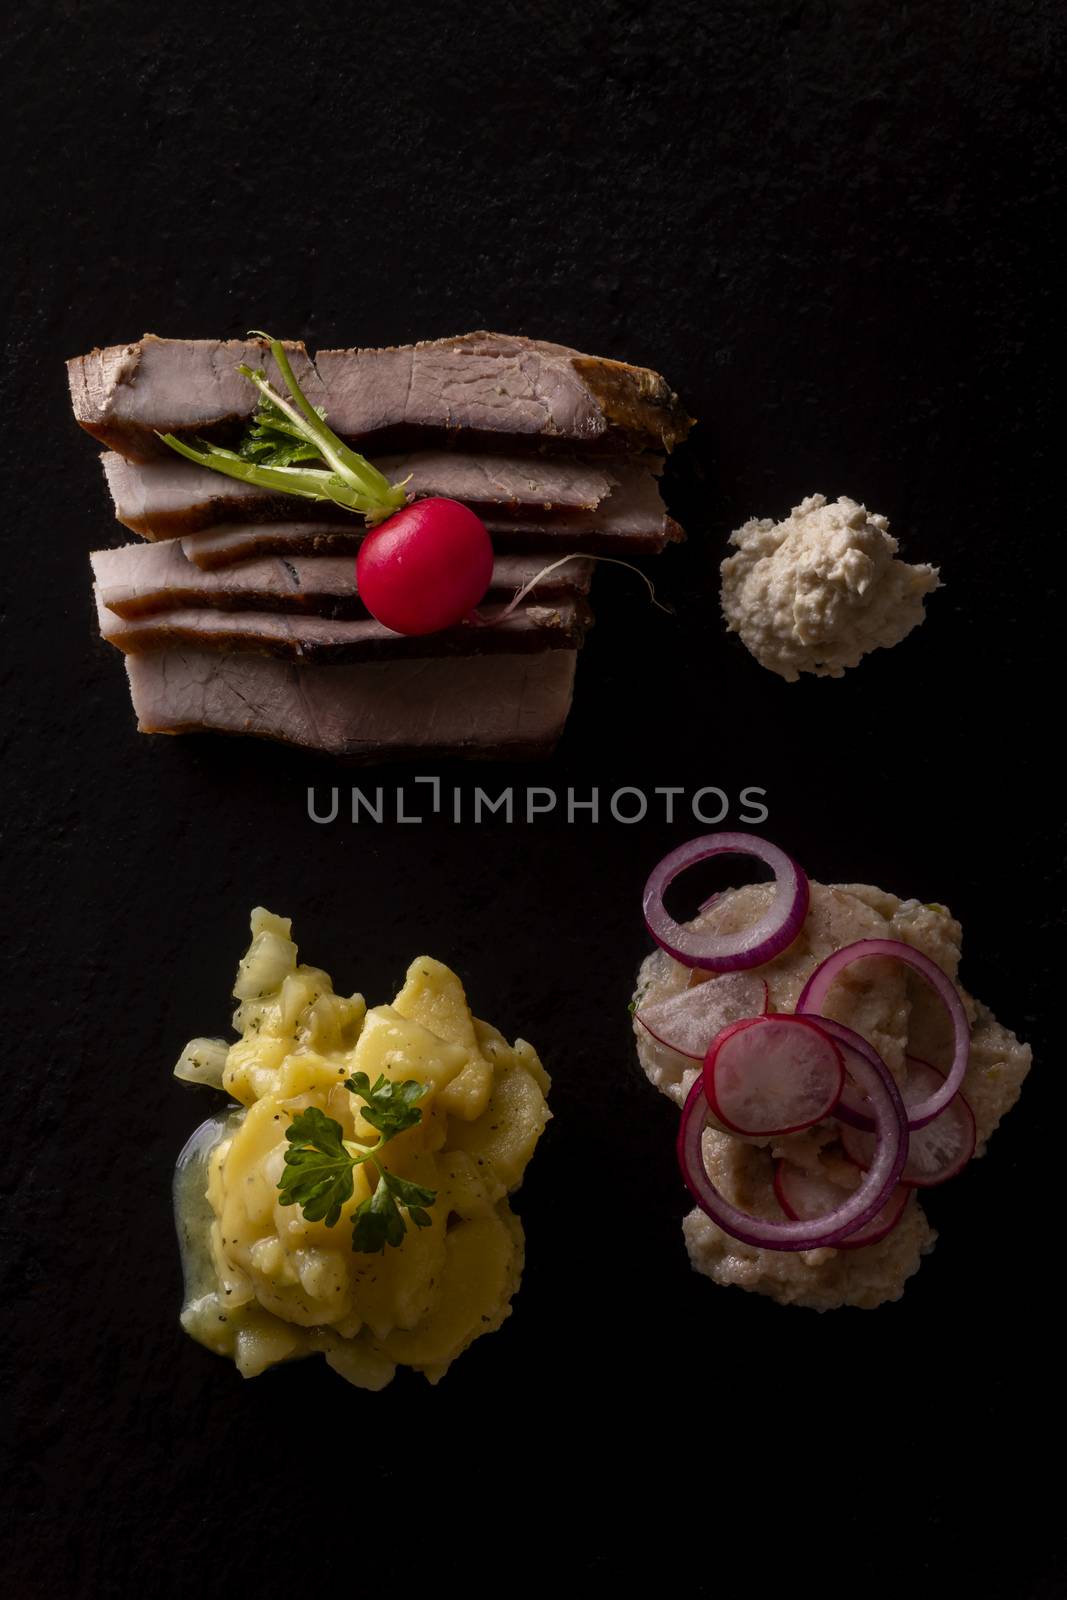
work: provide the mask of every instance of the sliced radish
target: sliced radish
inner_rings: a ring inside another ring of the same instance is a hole
[[[843,1192],[829,1177],[812,1172],[782,1158],[775,1165],[774,1192],[786,1216],[795,1221],[814,1221],[833,1212],[841,1203]],[[861,1227],[837,1243],[837,1248],[857,1248],[878,1242],[889,1234],[899,1221],[911,1191],[899,1182],[880,1211]]]
[[[729,1024],[764,1013],[769,993],[765,981],[749,973],[740,971],[718,975],[637,1011],[636,1018],[657,1041],[681,1055],[701,1062],[715,1038]]]
[[[844,1080],[844,1059],[835,1041],[811,1019],[775,1014],[738,1022],[723,1030],[708,1049],[704,1065],[704,1084],[709,1104],[719,1121],[737,1133],[752,1136],[790,1133],[812,1126],[830,1115],[840,1096]]]
[[[874,1048],[867,1040],[853,1030],[831,1018],[819,1015],[814,1018],[820,1028],[836,1041],[843,1054],[845,1066],[845,1077],[841,1095],[833,1113],[836,1121],[869,1131],[872,1121],[866,1094],[861,1086],[869,1080],[869,1068],[879,1063],[888,1072]]]
[[[933,1121],[910,1131],[907,1160],[899,1182],[909,1187],[934,1187],[957,1175],[973,1156],[976,1142],[975,1116],[962,1093],[958,1093]],[[931,1065],[917,1058],[908,1057],[908,1078],[901,1091],[906,1109],[929,1099],[942,1085],[945,1075]],[[869,1165],[874,1148],[874,1136],[844,1123],[841,1130],[842,1143],[849,1158],[864,1170]]]

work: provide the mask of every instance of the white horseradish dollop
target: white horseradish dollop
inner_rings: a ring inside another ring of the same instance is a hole
[[[923,601],[939,584],[938,570],[928,565],[910,565],[897,559],[898,543],[888,532],[888,519],[844,496],[832,502],[819,493],[805,498],[784,520],[751,519],[729,537],[738,552],[722,561],[721,603],[729,631],[736,632],[761,665],[794,683],[802,672],[838,678],[872,649],[894,646],[924,619]]]

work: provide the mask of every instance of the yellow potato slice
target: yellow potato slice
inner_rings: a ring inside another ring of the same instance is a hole
[[[463,988],[458,976],[442,963],[428,957],[420,957],[409,966],[404,985],[393,1002],[393,1008],[404,1017],[417,1022],[443,1040],[463,1046],[472,1051],[477,1048],[473,1021]]]
[[[490,1063],[480,1056],[469,1061],[460,1072],[437,1096],[437,1105],[446,1114],[459,1117],[462,1121],[473,1122],[484,1113],[488,1105],[493,1083],[493,1069]]]
[[[395,1374],[395,1364],[358,1338],[338,1342],[324,1350],[327,1365],[354,1386],[374,1392],[379,1391],[387,1386]]]
[[[496,1068],[492,1090],[486,1112],[472,1124],[455,1123],[450,1137],[453,1146],[469,1154],[484,1177],[496,1176],[505,1191],[517,1186],[551,1114],[539,1085],[525,1068],[513,1062],[501,1062]]]
[[[426,1109],[432,1104],[432,1096],[455,1078],[467,1063],[469,1052],[464,1046],[444,1041],[419,1023],[407,1020],[390,1005],[369,1010],[352,1059],[352,1073],[365,1072],[372,1085],[380,1075],[395,1081],[415,1080],[428,1086],[429,1092],[420,1104]],[[362,1118],[357,1108],[355,1115],[356,1139],[374,1140],[377,1131]]]
[[[381,1344],[384,1352],[390,1359],[418,1367],[446,1367],[473,1339],[498,1327],[508,1313],[512,1284],[521,1266],[520,1248],[513,1234],[497,1214],[457,1224],[445,1237],[445,1270],[439,1298],[420,1325],[409,1332],[396,1330]]]

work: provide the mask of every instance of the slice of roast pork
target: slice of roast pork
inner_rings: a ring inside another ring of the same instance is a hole
[[[457,655],[507,654],[578,648],[592,620],[590,609],[581,597],[560,597],[555,604],[541,605],[525,600],[504,621],[482,625],[466,624],[424,636],[398,635],[370,618],[332,619],[313,615],[256,611],[174,610],[125,620],[108,609],[97,590],[97,610],[102,638],[129,654],[189,645],[223,651],[250,651],[296,661],[331,663],[392,659],[438,658]]]
[[[311,403],[325,408],[329,425],[342,437],[377,446],[464,433],[464,443],[520,440],[528,447],[600,448],[616,452],[669,450],[686,436],[691,422],[666,381],[653,371],[524,337],[479,332],[404,347],[321,351],[312,366],[303,345],[287,346],[296,376]],[[278,382],[266,347],[257,341],[183,341],[146,335],[136,343],[91,352],[67,363],[74,416],[94,437],[133,460],[148,460],[168,452],[157,433],[203,434],[221,441],[232,437],[257,407],[258,392],[234,370],[239,363],[265,367],[269,378]]]
[[[325,555],[260,558],[216,570],[203,570],[187,559],[180,540],[130,545],[91,554],[93,571],[102,604],[120,618],[132,619],[169,610],[226,610],[304,612],[331,618],[368,616],[357,591],[353,556]],[[536,557],[500,556],[496,558],[487,605],[507,601],[545,565]],[[539,604],[551,595],[588,593],[594,563],[577,559],[562,564],[538,583],[535,593]]]
[[[404,482],[411,497],[443,496],[461,501],[483,515],[528,520],[554,511],[589,512],[598,507],[619,483],[609,463],[589,463],[566,457],[541,458],[430,451],[377,459],[375,465],[393,482]],[[189,462],[171,452],[168,460],[137,464],[109,451],[101,461],[119,522],[148,538],[164,538],[230,521],[308,521],[331,525],[355,519],[324,503],[270,493]]]
[[[576,656],[572,649],[492,658],[479,656],[324,667],[300,665],[249,653],[230,654],[184,646],[145,655],[127,655],[126,666],[140,732],[173,734],[206,731],[259,736],[357,761],[383,761],[417,756],[530,759],[552,753],[571,705]]]
[[[260,340],[170,340],[147,334],[137,343],[98,349],[67,362],[68,381],[75,418],[94,438],[137,461],[174,455],[156,434],[231,433],[250,418],[258,403],[258,391],[236,369],[241,364],[262,369],[273,386],[287,392],[266,343]],[[322,386],[302,343],[284,343],[296,379],[313,405],[324,404]]]
[[[552,550],[562,542],[596,552],[659,553],[669,541],[682,538],[681,528],[667,515],[659,490],[657,458],[613,459],[602,467],[560,458],[530,458],[511,461],[438,452],[431,456],[379,459],[378,465],[398,481],[417,465],[420,476],[409,486],[414,492],[445,494],[475,506],[493,536],[495,547],[504,550]],[[364,534],[363,520],[290,496],[274,496],[184,461],[132,464],[111,452],[101,458],[119,521],[148,538],[163,539],[186,533],[186,552],[199,566],[218,566],[260,555],[346,553],[356,550]],[[487,500],[486,469],[505,500]]]
[[[374,438],[398,429],[463,431],[477,436],[518,436],[532,443],[579,442],[582,446],[632,450],[670,450],[687,435],[691,421],[663,377],[652,370],[580,353],[558,344],[482,331],[456,337],[380,350],[331,350],[319,352],[314,362],[325,389],[328,420],[338,434],[355,439]]]
[[[668,543],[684,540],[683,528],[666,513],[658,482],[659,461],[646,455],[626,462],[616,460],[611,463],[617,486],[592,512],[560,512],[548,518],[527,517],[518,511],[508,522],[491,525],[494,545],[517,550],[555,549],[561,544],[595,553],[617,553],[623,555],[651,555],[661,553]]]

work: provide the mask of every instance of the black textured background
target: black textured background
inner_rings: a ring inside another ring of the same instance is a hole
[[[1056,1171],[1058,792],[1046,750],[1063,746],[1050,593],[1060,575],[1061,515],[1050,495],[1055,73],[1064,43],[1052,0],[640,3],[278,5],[29,2],[6,24],[4,66],[4,635],[5,931],[4,1373],[14,1393],[13,1457],[4,1493],[12,1597],[408,1591],[431,1580],[489,1595],[523,1588],[786,1593],[810,1577],[842,1593],[1048,1597],[1065,1592],[1058,1468],[1062,1195]],[[681,1242],[671,1112],[632,1068],[625,1003],[640,954],[639,887],[660,852],[696,827],[316,827],[305,817],[305,786],[337,779],[329,764],[262,745],[136,737],[118,659],[94,637],[86,550],[114,537],[92,445],[69,421],[62,358],[140,334],[237,335],[253,324],[320,344],[400,342],[488,325],[661,367],[701,421],[668,481],[691,541],[656,568],[679,621],[652,614],[626,574],[606,568],[569,732],[553,765],[535,771],[445,771],[446,782],[765,786],[772,833],[824,879],[863,879],[952,906],[965,923],[965,981],[1038,1050],[1024,1102],[981,1163],[930,1202],[943,1239],[901,1302],[871,1315],[791,1313],[691,1275]],[[187,1036],[226,1028],[229,980],[254,902],[292,915],[306,956],[379,1001],[424,948],[457,966],[480,1013],[537,1043],[555,1077],[554,1122],[521,1194],[529,1267],[512,1319],[432,1389],[413,1376],[365,1397],[310,1361],[248,1383],[181,1335],[168,1187],[173,1156],[206,1107],[168,1076]],[[919,633],[841,681],[782,685],[721,632],[711,574],[730,528],[819,491],[850,494],[889,516],[909,558],[940,561],[945,584]]]

